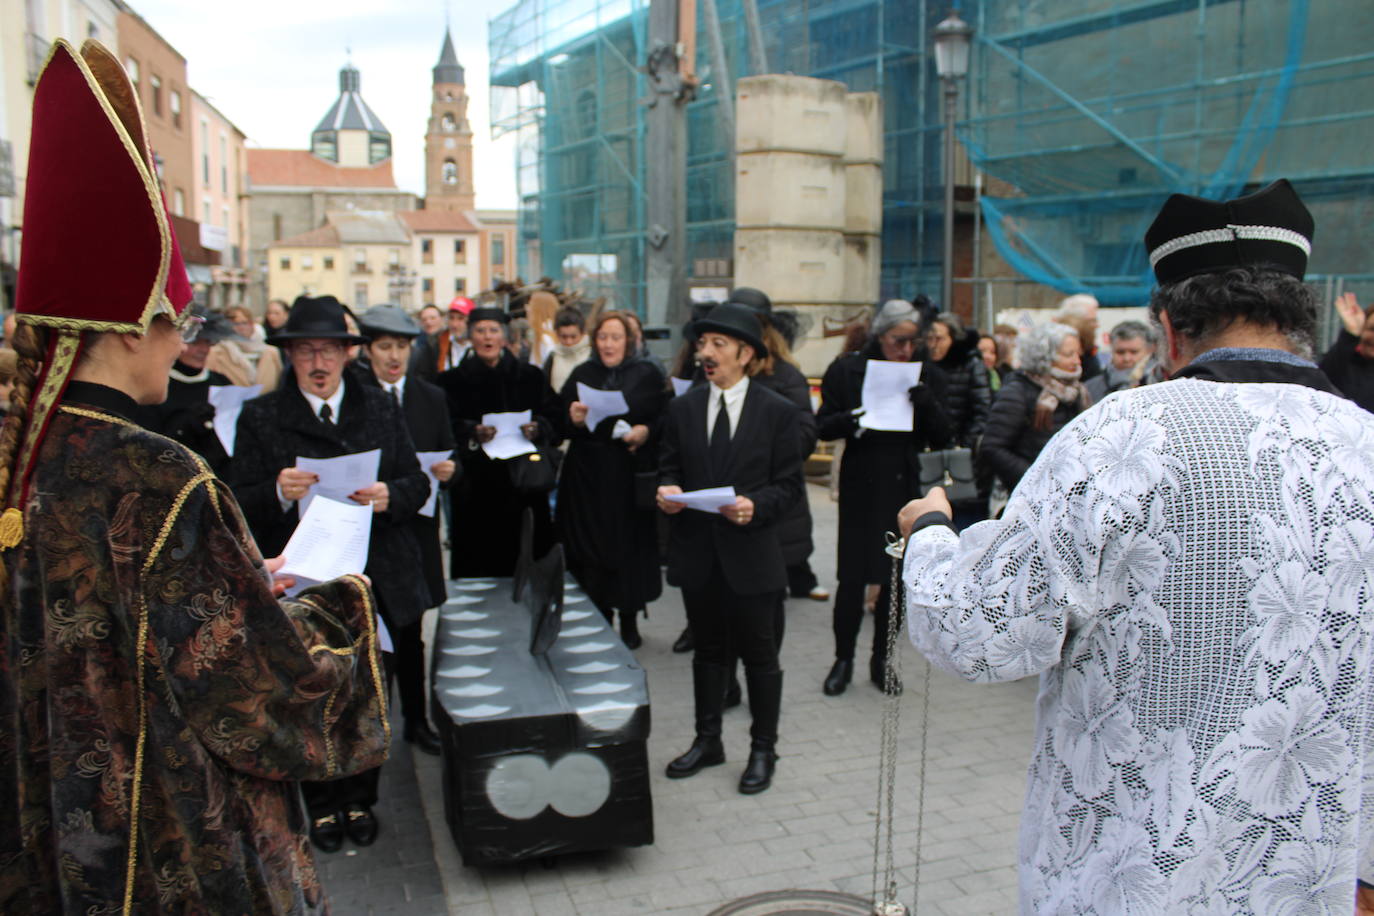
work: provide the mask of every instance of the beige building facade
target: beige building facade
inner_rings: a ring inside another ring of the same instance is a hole
[[[412,262],[412,238],[404,224],[395,214],[383,211],[361,212],[330,213],[327,225],[268,245],[268,297],[290,302],[299,295],[333,295],[357,313],[375,304],[390,303],[410,309],[418,308],[414,298],[415,271]]]
[[[413,302],[416,307],[432,304],[443,306],[459,295],[471,297],[485,288],[482,255],[482,230],[461,212],[427,209],[402,212],[399,216],[411,233],[411,262],[414,266],[415,279]]]
[[[249,275],[246,262],[246,150],[244,133],[197,92],[191,90],[194,218],[199,221],[199,240],[202,247],[219,253],[219,264],[209,267],[208,304],[215,308],[244,303],[247,294]]]

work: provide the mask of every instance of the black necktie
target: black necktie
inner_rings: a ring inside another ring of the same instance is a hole
[[[321,408],[319,415],[321,421],[327,425],[333,425],[333,414],[332,409],[328,403],[324,403]]]
[[[397,387],[393,386],[389,389],[390,391],[391,397],[398,410],[401,408],[401,403]]]
[[[725,473],[730,451],[730,431],[729,418],[723,393],[719,398],[718,410],[709,445],[709,453],[712,470],[718,479]]]

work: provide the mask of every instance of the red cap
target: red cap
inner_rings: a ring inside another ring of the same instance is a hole
[[[164,301],[178,315],[189,304],[192,292],[160,190],[136,93],[119,61],[100,43],[88,39],[79,55],[69,43],[55,42],[35,87],[16,312],[30,323],[74,330],[145,332]],[[82,269],[72,270],[73,258],[79,253]]]
[[[471,313],[476,306],[475,302],[469,298],[462,296],[457,296],[450,301],[449,308],[449,312],[459,312],[466,316]]]

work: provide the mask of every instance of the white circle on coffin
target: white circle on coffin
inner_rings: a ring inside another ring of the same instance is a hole
[[[609,797],[612,776],[603,762],[591,754],[575,751],[566,755],[554,764],[550,771],[549,804],[559,813],[567,817],[585,817],[599,810]]]
[[[543,758],[536,755],[515,755],[501,759],[489,772],[486,781],[486,793],[494,808],[505,817],[515,820],[526,820],[535,817],[548,806],[551,781],[551,772]]]
[[[482,603],[483,599],[475,596],[461,595],[449,599],[445,602],[445,606],[458,605],[475,604]]]
[[[477,656],[490,654],[496,652],[497,647],[493,646],[469,645],[460,645],[460,646],[445,648],[442,650],[443,654],[463,656]]]
[[[561,618],[566,622],[572,622],[589,618],[592,614],[592,611],[578,610],[565,610]]]
[[[584,625],[560,631],[559,638],[578,638],[593,635],[602,632],[602,628],[598,626],[588,625]]]
[[[503,687],[492,685],[475,683],[458,687],[446,688],[445,693],[452,696],[477,698],[491,696],[504,691]]]
[[[587,725],[601,731],[615,731],[627,724],[635,713],[637,706],[627,702],[608,699],[601,702],[576,709],[577,717]]]
[[[472,611],[459,611],[449,613],[442,615],[445,620],[461,622],[474,622],[488,619],[490,615],[487,613]]]
[[[491,673],[491,668],[469,665],[461,665],[442,669],[437,672],[437,676],[441,678],[470,678],[481,677]]]
[[[480,581],[466,581],[458,583],[454,586],[457,590],[466,591],[482,591],[492,589],[496,587],[496,583],[488,581],[482,580]]]
[[[454,636],[466,639],[488,639],[497,637],[501,635],[501,631],[492,629],[478,627],[461,630],[452,631]]]
[[[575,667],[566,669],[571,673],[580,675],[605,673],[611,671],[616,670],[621,666],[605,662],[594,661]]]
[[[607,642],[589,642],[565,647],[564,651],[575,654],[584,654],[602,652],[611,649],[614,644]]]

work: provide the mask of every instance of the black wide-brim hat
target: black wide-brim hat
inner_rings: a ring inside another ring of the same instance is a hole
[[[1287,179],[1280,179],[1258,192],[1224,202],[1180,194],[1170,196],[1145,234],[1144,243],[1158,282],[1162,285],[1178,282],[1189,277],[1241,267],[1267,267],[1303,279],[1311,249],[1315,221]]]
[[[387,335],[410,339],[417,337],[422,333],[421,329],[404,310],[394,305],[381,304],[370,308],[357,318],[361,333],[370,340],[380,336]]]
[[[232,323],[223,313],[211,311],[207,308],[195,304],[192,308],[192,314],[203,319],[203,323],[194,339],[196,341],[205,341],[211,344],[238,337]]]
[[[757,314],[765,316],[772,314],[772,305],[770,297],[761,290],[750,287],[737,287],[729,292],[726,302],[742,305],[751,309]]]
[[[267,338],[267,343],[280,347],[297,340],[312,339],[336,340],[349,345],[368,343],[366,338],[348,331],[343,305],[333,296],[326,295],[318,297],[299,296],[291,306],[287,321],[280,331]]]
[[[767,357],[768,350],[762,339],[762,328],[757,314],[749,306],[728,302],[714,308],[704,318],[694,322],[693,331],[696,337],[708,332],[715,332],[736,338],[751,346],[760,358]]]

